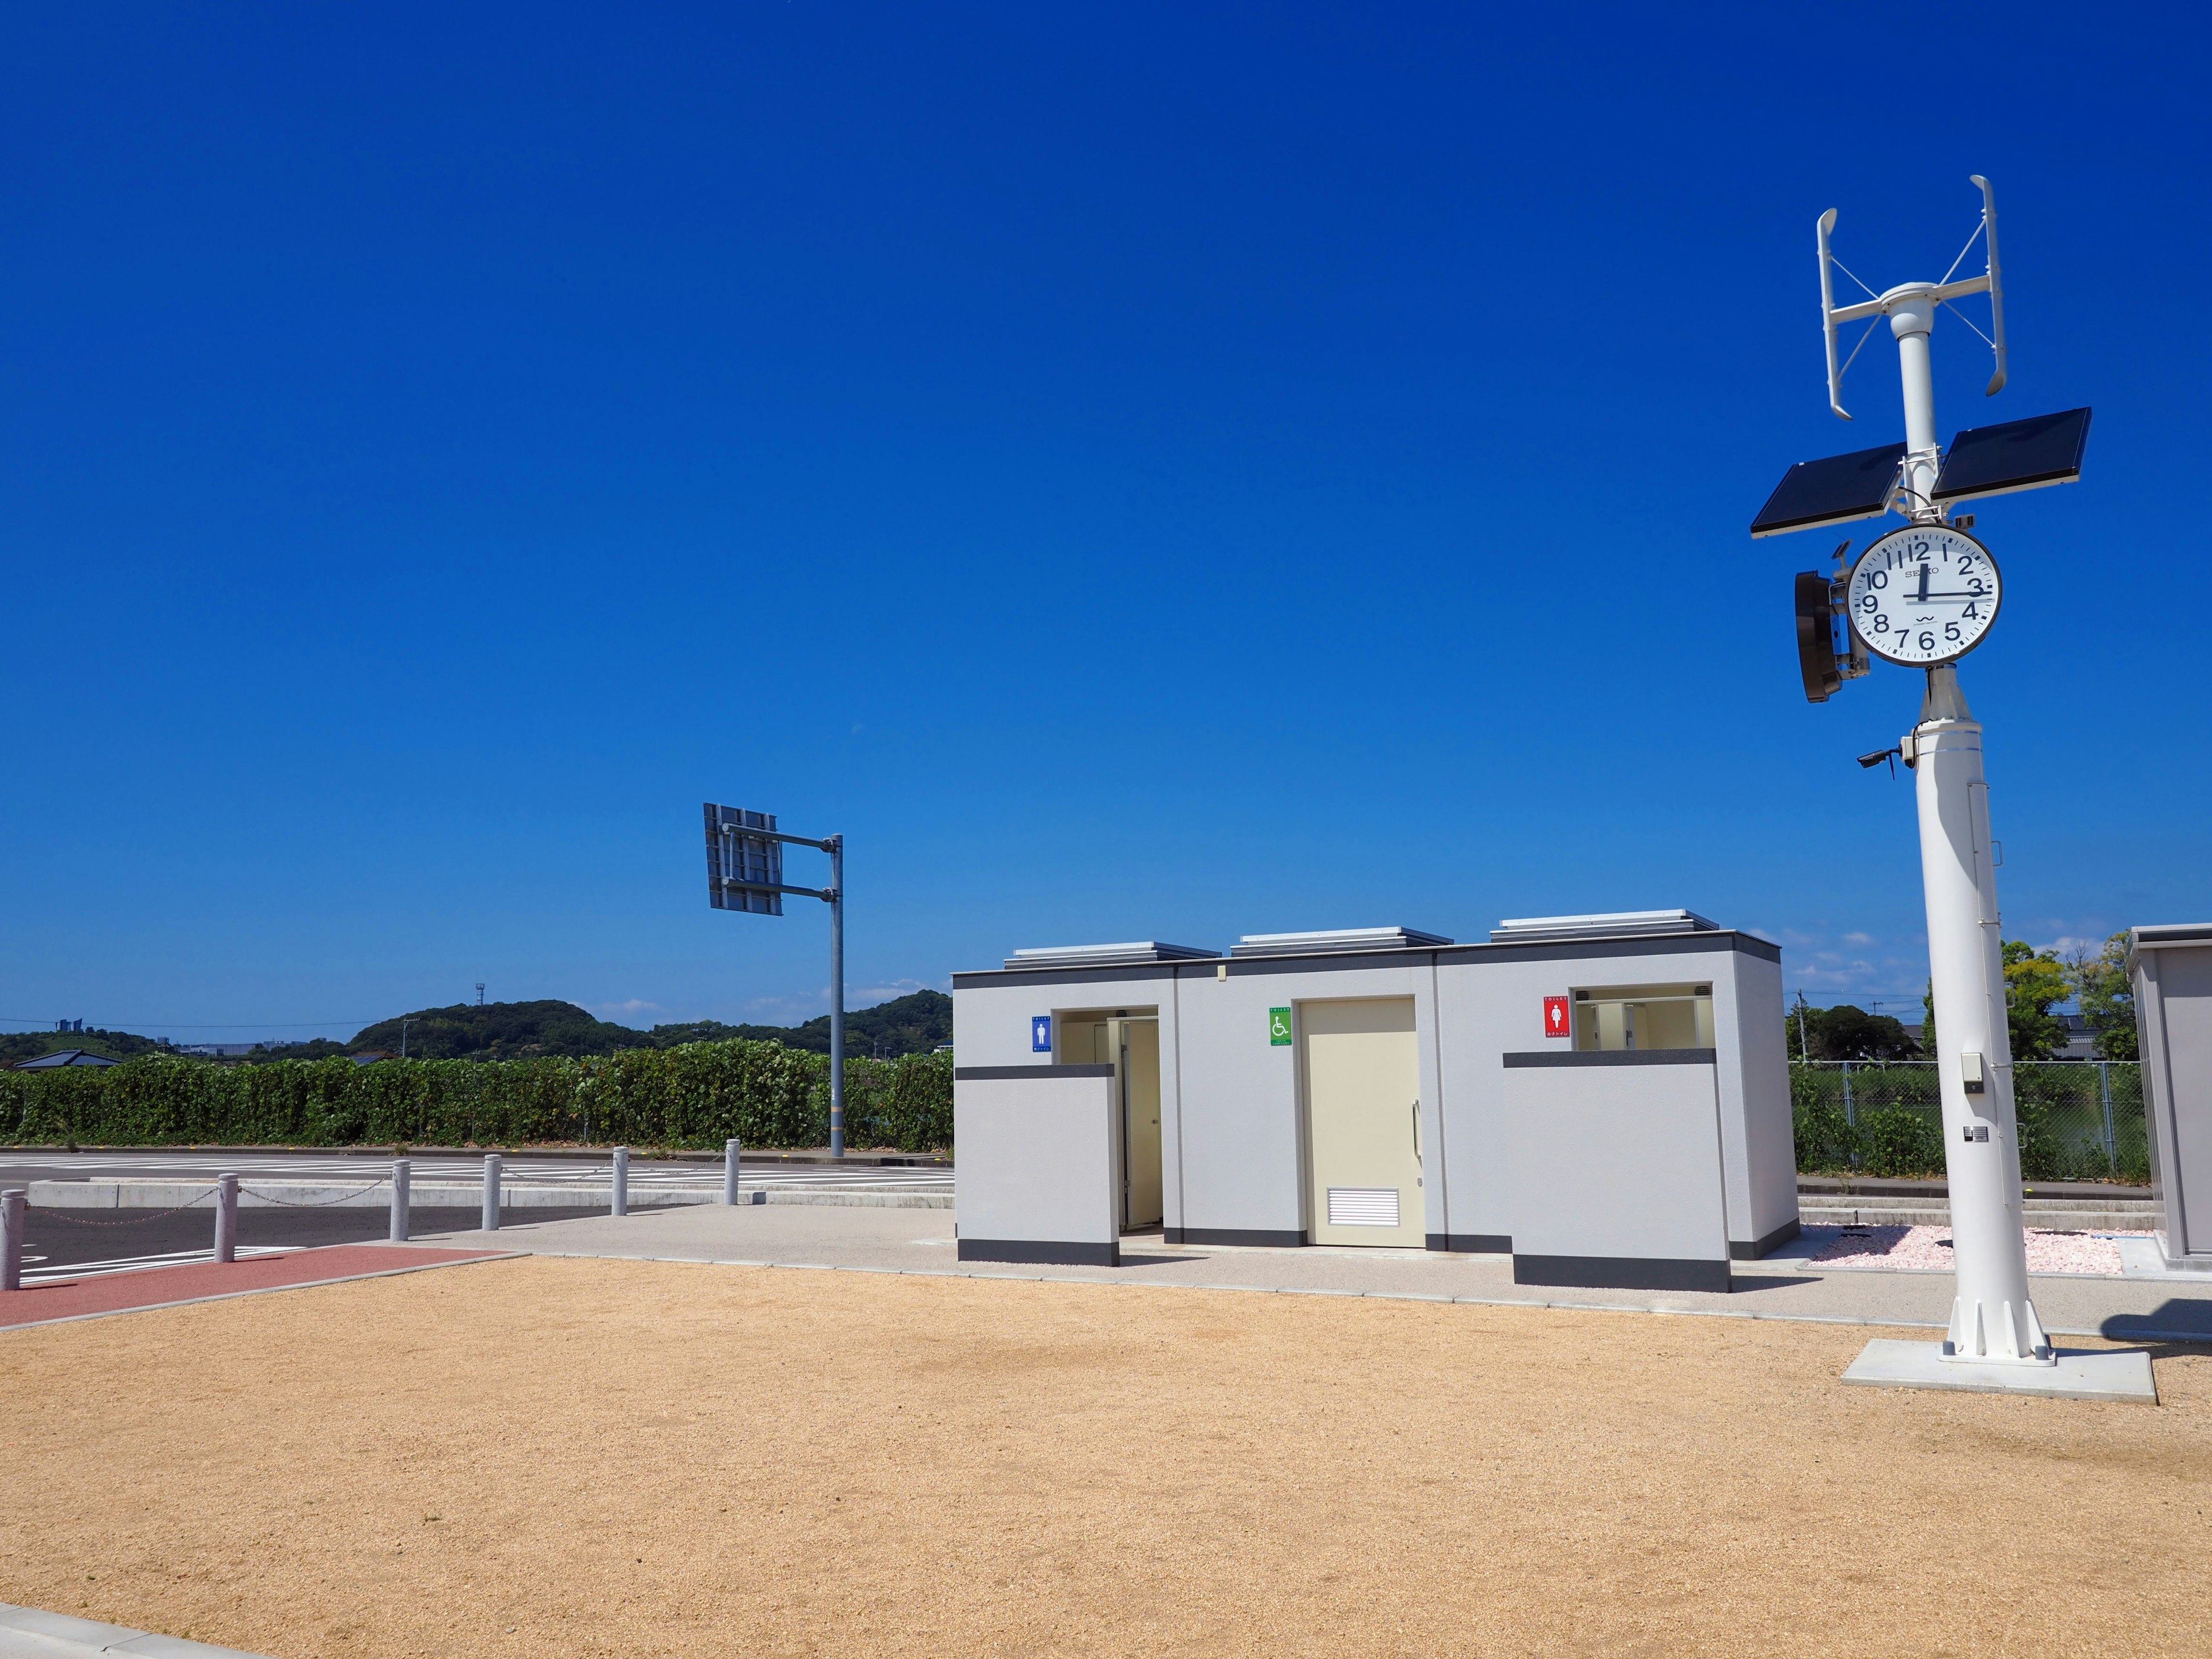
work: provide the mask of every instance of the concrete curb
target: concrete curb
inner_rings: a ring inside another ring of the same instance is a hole
[[[262,1659],[240,1650],[8,1604],[0,1604],[0,1659],[91,1659],[92,1656],[112,1654],[152,1656],[156,1659]]]
[[[29,1206],[65,1209],[167,1209],[186,1207],[212,1211],[216,1201],[211,1181],[33,1181],[28,1187]],[[240,1208],[282,1207],[387,1208],[392,1200],[388,1183],[240,1182]],[[752,1188],[740,1190],[740,1203],[930,1209],[952,1209],[951,1194]],[[603,1208],[611,1205],[611,1183],[526,1186],[502,1183],[502,1209]],[[481,1205],[482,1184],[416,1182],[410,1186],[410,1209],[477,1210]],[[632,1183],[629,1191],[635,1211],[660,1206],[720,1204],[720,1188],[663,1188]]]

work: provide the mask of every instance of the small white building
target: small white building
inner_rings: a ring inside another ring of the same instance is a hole
[[[1778,946],[1681,910],[1507,921],[1474,945],[1401,928],[1246,937],[1228,955],[1153,943],[1018,951],[1000,969],[955,974],[957,1191],[963,1259],[1114,1261],[1121,1234],[1159,1225],[1170,1244],[1378,1245],[1512,1255],[1520,1283],[1725,1290],[1730,1260],[1756,1257],[1796,1235],[1798,1220]]]

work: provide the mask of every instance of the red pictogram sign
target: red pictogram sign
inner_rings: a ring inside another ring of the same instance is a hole
[[[1566,996],[1545,996],[1544,1002],[1545,1035],[1548,1037],[1566,1037],[1570,1036],[1569,1000]]]

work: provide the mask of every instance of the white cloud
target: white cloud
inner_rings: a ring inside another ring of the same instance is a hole
[[[594,1005],[595,1008],[604,1014],[613,1015],[635,1016],[641,1013],[663,1012],[662,1005],[636,999]]]
[[[1871,945],[1878,942],[1872,936],[1858,931],[1844,934],[1844,941],[1847,944],[1862,946]]]

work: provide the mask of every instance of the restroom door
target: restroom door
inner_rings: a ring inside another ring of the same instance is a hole
[[[1109,1041],[1116,1058],[1123,1125],[1124,1227],[1142,1227],[1162,1222],[1163,1205],[1159,1025],[1156,1018],[1112,1021]]]
[[[1297,1012],[1303,1054],[1311,1176],[1310,1235],[1315,1243],[1420,1246],[1425,1243],[1419,1124],[1419,1084],[1413,1000],[1405,998],[1303,1003]]]

